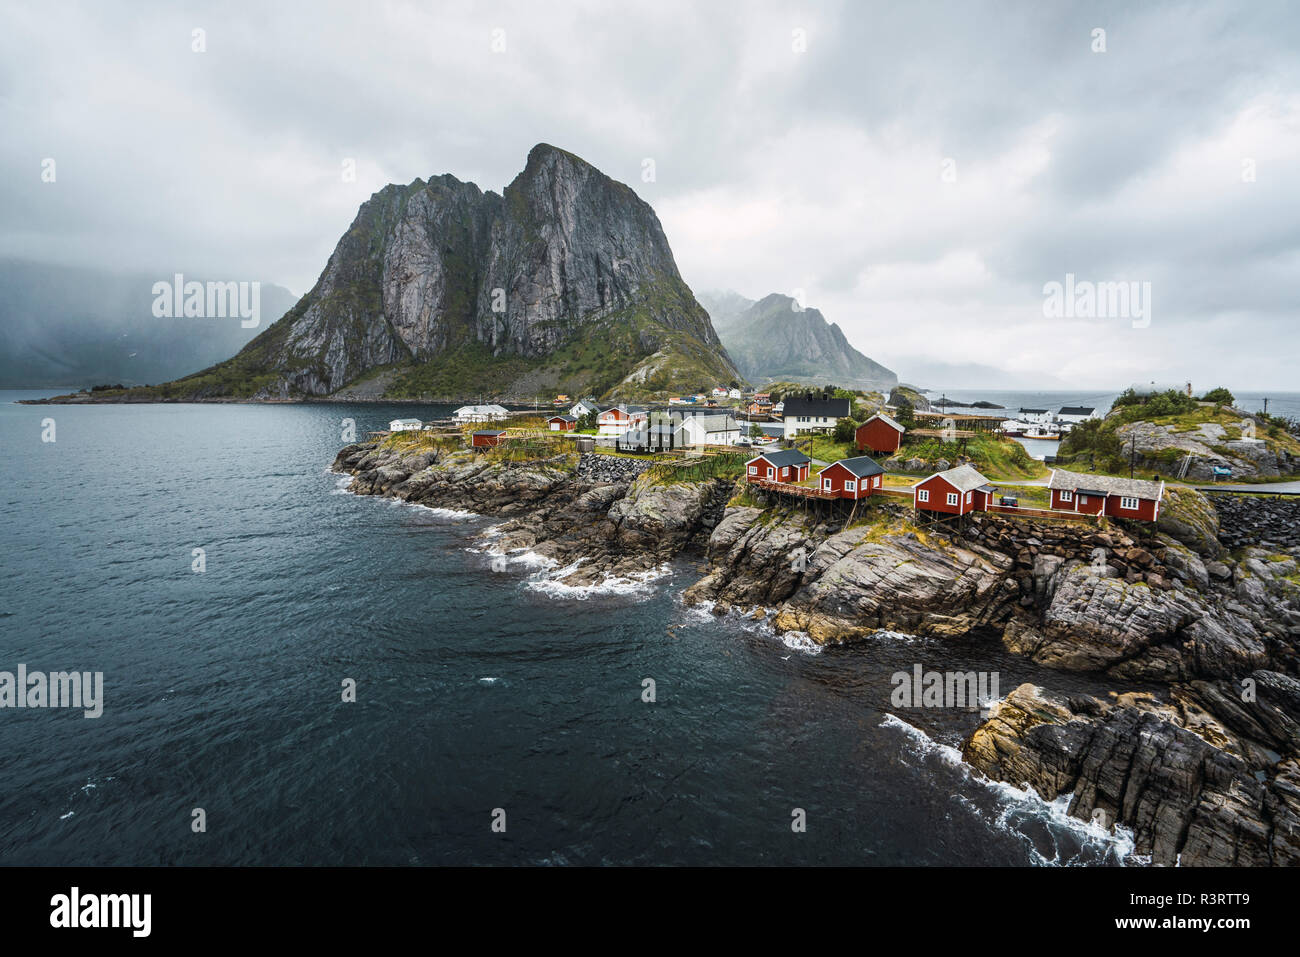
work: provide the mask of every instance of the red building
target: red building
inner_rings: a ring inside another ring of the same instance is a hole
[[[1091,474],[1081,474],[1055,469],[1049,482],[1051,508],[1087,514],[1133,519],[1153,522],[1157,520],[1165,482],[1116,478]]]
[[[997,489],[971,465],[967,464],[934,474],[913,487],[915,509],[953,515],[963,515],[975,510],[986,510],[988,506],[993,504]]]
[[[884,469],[870,457],[861,456],[856,458],[841,459],[821,470],[819,474],[821,490],[835,493],[838,497],[856,500],[867,497],[882,486]]]
[[[795,483],[807,480],[809,473],[810,459],[798,450],[790,449],[764,453],[746,462],[746,476],[748,483],[762,480],[789,483]]]
[[[630,429],[647,426],[649,422],[649,413],[646,407],[621,404],[604,410],[599,413],[597,418],[598,430],[601,435],[621,435]]]
[[[483,431],[475,431],[472,435],[472,447],[494,447],[500,445],[505,435],[505,430],[485,430]]]
[[[550,430],[555,431],[570,431],[576,429],[577,419],[571,415],[556,415],[548,419],[548,425]]]
[[[883,413],[877,413],[855,429],[855,446],[860,451],[869,451],[881,454],[892,454],[898,451],[905,428]]]

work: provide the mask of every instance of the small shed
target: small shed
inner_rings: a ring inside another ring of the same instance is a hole
[[[505,434],[505,430],[482,430],[473,432],[472,437],[471,445],[478,448],[487,447],[494,447],[500,445],[504,438]]]
[[[556,415],[548,418],[548,426],[551,431],[571,431],[576,429],[577,419],[574,415]]]
[[[880,454],[894,454],[900,447],[902,437],[906,430],[892,418],[882,413],[876,413],[855,429],[855,446],[860,451],[868,451]]]
[[[392,432],[409,431],[417,431],[422,429],[423,425],[422,420],[410,418],[411,419],[398,419],[389,421],[389,430]]]

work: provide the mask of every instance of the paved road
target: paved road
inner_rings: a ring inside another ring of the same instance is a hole
[[[1300,494],[1300,481],[1282,481],[1278,482],[1249,484],[1231,484],[1223,483],[1193,486],[1201,490],[1276,493],[1285,493]]]

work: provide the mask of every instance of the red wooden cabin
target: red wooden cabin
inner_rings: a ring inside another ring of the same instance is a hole
[[[971,465],[967,464],[934,474],[913,487],[915,509],[945,514],[962,515],[978,510],[985,510],[993,504],[997,489]]]
[[[505,430],[484,430],[482,431],[475,431],[472,435],[472,447],[494,447],[500,445],[505,435]]]
[[[870,457],[861,456],[856,458],[841,459],[821,470],[819,474],[821,490],[835,493],[838,497],[856,500],[862,498],[868,497],[882,486],[884,469]]]
[[[797,450],[790,449],[762,453],[746,463],[746,478],[748,482],[767,481],[794,483],[806,480],[809,474],[810,458]]]
[[[1158,518],[1160,505],[1164,489],[1163,481],[1157,482],[1069,472],[1057,468],[1052,474],[1049,484],[1052,509],[1155,522]]]
[[[883,413],[877,413],[855,429],[855,446],[860,451],[868,451],[880,454],[893,454],[899,450],[905,429],[891,418]]]

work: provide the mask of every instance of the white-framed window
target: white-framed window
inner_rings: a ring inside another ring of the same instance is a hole
[[[751,464],[748,468],[748,475],[758,475],[758,467]]]
[[[846,480],[845,485],[845,491],[852,492],[856,491],[856,480]]]
[[[917,501],[923,503],[928,503],[929,499],[929,491],[921,488],[917,493]]]
[[[959,506],[959,493],[949,492],[946,497],[946,501],[949,506]]]
[[[823,489],[828,491],[832,489],[832,480],[829,478],[823,478]]]
[[[1080,495],[1078,501],[1078,505],[1086,505],[1088,500],[1086,495]]]
[[[766,471],[767,478],[771,478],[774,476],[774,472],[773,468],[769,466]]]
[[[1059,492],[1060,501],[1065,502],[1071,502],[1073,498],[1073,491],[1063,491],[1065,490]]]
[[[966,504],[971,504],[973,492],[967,492],[965,498]]]
[[[1139,507],[1139,500],[1134,497],[1121,497],[1120,508],[1127,510],[1137,510]]]

